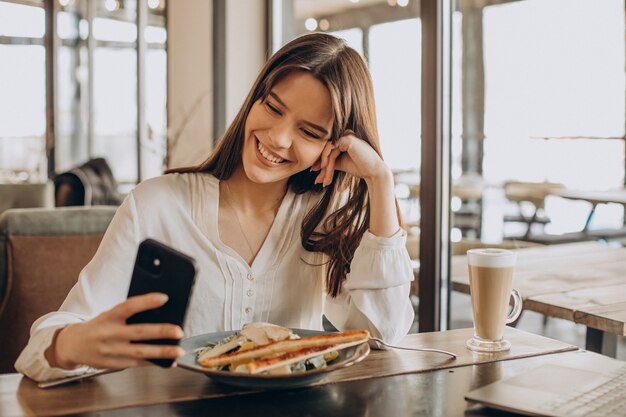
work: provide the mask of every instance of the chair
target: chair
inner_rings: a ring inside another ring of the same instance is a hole
[[[515,216],[505,216],[504,222],[518,222],[525,223],[527,226],[524,238],[527,240],[531,235],[531,229],[533,224],[545,225],[551,221],[544,215],[545,202],[545,198],[558,192],[565,189],[564,185],[556,183],[545,182],[541,183],[522,182],[516,181],[507,181],[504,185],[504,190],[506,198],[510,201],[517,203],[519,210],[519,215]],[[523,214],[522,207],[522,203],[529,203],[533,208],[532,213],[528,216]]]
[[[59,174],[54,180],[55,188],[55,203],[57,207],[65,206],[98,205],[118,205],[123,201],[123,196],[118,191],[118,184],[114,177],[113,172],[104,158],[97,158],[88,161],[82,165],[75,168],[67,172]]]
[[[29,339],[30,327],[35,320],[46,313],[57,310],[71,288],[77,280],[80,271],[93,256],[101,240],[103,234],[115,213],[116,207],[104,206],[74,207],[51,209],[10,209],[0,215],[0,336],[0,373],[15,372],[13,364]]]
[[[453,208],[452,217],[452,223],[454,227],[460,229],[463,236],[473,235],[477,240],[481,238],[483,203],[483,193],[485,186],[483,178],[479,175],[466,173],[455,181],[453,187],[453,196],[459,199],[461,204],[457,209]]]

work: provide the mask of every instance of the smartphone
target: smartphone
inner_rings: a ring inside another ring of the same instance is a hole
[[[145,239],[139,246],[130,285],[128,297],[154,292],[166,293],[169,298],[166,304],[156,309],[144,311],[127,318],[127,324],[148,323],[171,323],[183,327],[188,304],[195,279],[196,268],[194,259],[160,242],[150,239]],[[159,339],[136,342],[162,345],[166,344],[177,345],[180,341],[172,339]],[[162,367],[169,367],[173,365],[174,359],[148,359],[152,362]]]

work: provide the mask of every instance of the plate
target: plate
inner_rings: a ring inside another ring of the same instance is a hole
[[[370,350],[367,342],[355,346],[340,350],[338,358],[329,363],[327,367],[319,369],[315,369],[299,373],[280,375],[255,375],[213,370],[203,367],[196,362],[197,353],[196,349],[203,347],[209,342],[218,342],[239,331],[226,331],[200,335],[181,340],[181,347],[188,353],[177,360],[178,366],[189,370],[203,373],[217,382],[248,389],[285,389],[303,387],[311,384],[325,377],[328,373],[354,364],[362,360],[368,355]],[[291,329],[294,333],[300,336],[311,336],[327,334],[330,332],[299,329]]]

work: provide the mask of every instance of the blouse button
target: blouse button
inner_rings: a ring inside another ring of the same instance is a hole
[[[252,308],[248,307],[246,309],[245,307],[245,312],[246,314],[250,314],[252,312]]]
[[[248,295],[246,296],[252,297],[254,295],[254,291],[250,289],[251,290],[248,290],[246,294]]]
[[[248,273],[247,278],[248,280],[252,281],[254,278],[252,274],[253,273]]]

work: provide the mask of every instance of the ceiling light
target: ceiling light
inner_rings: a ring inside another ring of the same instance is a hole
[[[316,19],[312,18],[308,18],[305,22],[305,28],[310,31],[313,31],[317,29],[318,24]]]
[[[105,0],[105,4],[104,5],[107,11],[108,10],[110,12],[114,11],[118,8],[118,4],[116,0]]]
[[[325,31],[327,31],[330,27],[330,22],[326,19],[321,19],[319,22],[319,26],[320,30]]]
[[[397,2],[398,6],[402,7],[406,7],[408,5],[409,1],[410,0],[397,0]]]
[[[148,7],[151,9],[156,9],[158,8],[160,4],[160,0],[148,0]]]

